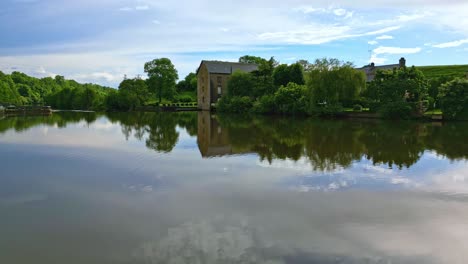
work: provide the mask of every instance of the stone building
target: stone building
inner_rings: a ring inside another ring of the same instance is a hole
[[[239,63],[216,61],[207,61],[203,60],[197,70],[197,74],[198,82],[197,86],[198,102],[198,108],[204,110],[210,110],[212,104],[217,102],[221,96],[227,93],[227,83],[232,73],[238,70],[246,72],[251,72],[257,70],[258,66],[254,64]]]
[[[367,82],[371,82],[375,77],[377,70],[392,70],[395,68],[401,68],[406,67],[406,62],[405,58],[402,57],[399,61],[399,63],[398,64],[394,64],[377,66],[376,67],[374,63],[371,63],[371,64],[358,69],[362,71],[366,74]]]

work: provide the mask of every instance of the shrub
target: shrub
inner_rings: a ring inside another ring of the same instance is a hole
[[[260,97],[253,105],[252,111],[256,113],[275,113],[276,108],[275,105],[275,99],[273,95],[265,95],[261,97]]]
[[[184,102],[182,103],[189,102],[193,102],[194,100],[191,96],[187,95],[181,95],[179,96],[175,99],[179,102]]]
[[[251,100],[249,97],[245,96],[242,97],[238,96],[228,97],[230,96],[223,96],[219,101],[217,105],[217,110],[221,112],[241,113],[245,113],[250,111],[251,110],[253,105]]]
[[[390,102],[381,106],[379,110],[380,115],[384,118],[389,119],[409,119],[411,116],[413,110],[410,104],[405,102]]]
[[[450,119],[468,119],[468,80],[460,79],[459,78],[452,81],[448,82],[444,84],[440,87],[438,97],[440,101],[441,105],[441,109],[445,118]]]
[[[357,104],[353,106],[353,110],[357,112],[362,112],[363,108],[360,104]]]
[[[282,86],[275,92],[274,99],[275,104],[276,108],[279,113],[300,114],[306,113],[306,95],[307,91],[305,86],[289,82],[287,86]]]

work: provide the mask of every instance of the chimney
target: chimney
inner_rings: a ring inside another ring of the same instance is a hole
[[[402,68],[406,67],[406,61],[404,57],[402,57],[401,59],[400,57],[399,63],[399,67]]]

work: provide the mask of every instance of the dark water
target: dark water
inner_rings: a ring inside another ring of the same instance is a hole
[[[259,117],[211,116],[207,113],[154,113],[110,114],[56,113],[50,117],[5,118],[0,121],[0,263],[13,264],[87,263],[384,263],[468,263],[468,123],[415,123],[351,120],[323,120]]]

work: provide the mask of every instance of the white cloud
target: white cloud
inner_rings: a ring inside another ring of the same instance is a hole
[[[376,45],[379,43],[377,41],[373,40],[372,41],[368,41],[368,44],[371,45]]]
[[[446,48],[457,47],[462,45],[468,43],[468,39],[461,39],[463,40],[459,40],[450,42],[442,43],[434,45],[432,45],[432,47],[439,48]]]
[[[153,20],[152,23],[154,24],[159,25],[162,23],[158,20]]]
[[[128,12],[131,11],[140,11],[149,10],[149,6],[147,5],[140,5],[133,7],[129,7],[127,6],[119,8],[120,11]]]
[[[128,11],[132,11],[133,9],[130,7],[122,7],[118,10],[126,12]]]
[[[137,6],[136,5],[135,10],[148,10],[149,8],[149,6],[147,5],[143,5],[139,6]]]
[[[388,35],[384,35],[376,37],[377,40],[385,40],[392,39],[395,37]]]
[[[418,47],[414,48],[410,48],[392,47],[387,47],[381,46],[373,50],[373,53],[376,54],[410,54],[419,53],[421,50],[422,49]]]

